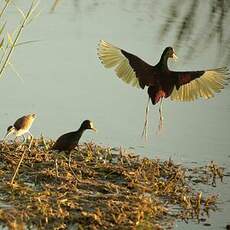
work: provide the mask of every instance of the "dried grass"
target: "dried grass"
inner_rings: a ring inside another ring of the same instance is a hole
[[[210,211],[216,208],[216,195],[204,195],[199,191],[195,191],[194,183],[206,183],[214,186],[218,178],[223,178],[223,170],[213,163],[205,167],[189,170],[180,165],[175,164],[172,160],[164,161],[147,159],[121,150],[117,152],[107,147],[102,147],[92,143],[81,144],[78,149],[72,152],[71,167],[75,175],[69,170],[68,157],[64,152],[58,154],[50,149],[54,141],[41,139],[35,139],[29,151],[28,147],[29,143],[21,146],[17,143],[0,143],[0,175],[2,179],[0,183],[0,221],[11,229],[22,229],[26,226],[42,229],[66,229],[72,227],[78,229],[154,229],[171,228],[177,218],[186,221],[193,219],[202,220]],[[20,159],[24,152],[24,158],[12,184],[11,181]],[[56,176],[55,163],[56,158],[58,163],[59,177]]]

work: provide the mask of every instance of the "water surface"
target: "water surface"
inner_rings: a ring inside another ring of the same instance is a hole
[[[117,78],[113,70],[105,69],[98,59],[97,54],[97,44],[101,38],[109,42],[139,56],[151,64],[157,63],[163,50],[167,46],[174,46],[179,58],[177,62],[169,61],[169,67],[174,70],[194,70],[207,69],[224,66],[229,63],[229,48],[228,44],[230,31],[227,26],[229,15],[227,5],[222,23],[220,23],[221,8],[212,8],[215,1],[210,0],[205,2],[199,1],[154,1],[148,0],[142,1],[120,0],[116,1],[108,0],[94,1],[84,0],[73,0],[69,1],[61,1],[54,13],[50,14],[51,3],[43,0],[39,6],[42,10],[41,15],[26,28],[20,41],[38,40],[38,42],[18,47],[12,58],[12,62],[22,76],[22,82],[9,68],[0,82],[1,110],[0,128],[2,137],[7,126],[20,116],[32,112],[37,113],[38,117],[31,130],[35,136],[43,135],[47,137],[56,139],[60,134],[77,129],[83,119],[92,119],[99,133],[87,132],[81,141],[94,141],[100,144],[117,147],[121,146],[125,148],[133,147],[135,151],[149,157],[165,159],[172,157],[175,161],[186,163],[196,162],[203,165],[213,160],[224,166],[227,172],[230,166],[230,99],[230,90],[229,86],[214,98],[187,103],[179,103],[168,100],[164,102],[164,129],[160,136],[156,134],[158,123],[158,106],[150,106],[149,139],[147,143],[141,138],[147,94],[146,90],[137,89],[125,84]],[[230,183],[227,177],[224,183],[211,190],[215,193],[220,193],[221,207],[221,212],[212,214],[210,229],[220,229],[229,223],[228,215],[230,211],[229,196]],[[14,28],[14,19],[20,16],[13,7],[9,13],[12,19],[8,23],[9,28]],[[17,2],[22,9],[28,7],[28,1],[22,0]],[[182,26],[185,20],[190,21],[191,25],[184,30]],[[193,229],[201,229],[203,225],[185,225]],[[184,224],[178,223],[176,229],[184,229]],[[213,26],[220,27],[213,32]],[[185,31],[180,36],[180,30]]]

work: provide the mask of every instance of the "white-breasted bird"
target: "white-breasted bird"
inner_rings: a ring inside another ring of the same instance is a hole
[[[30,129],[33,122],[36,117],[36,114],[29,114],[20,118],[15,121],[14,125],[12,125],[7,128],[7,132],[4,138],[4,140],[11,134],[15,134],[16,136],[16,138],[15,139],[20,136],[23,136],[25,142],[26,139],[24,134],[29,133],[30,136],[33,137],[29,130]]]

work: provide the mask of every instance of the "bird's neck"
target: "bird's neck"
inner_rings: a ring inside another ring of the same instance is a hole
[[[159,66],[163,69],[161,70],[168,70],[168,63],[167,65],[168,60],[168,56],[163,53],[159,62]]]
[[[79,133],[80,137],[82,135],[85,130],[85,129],[81,127],[75,132]]]

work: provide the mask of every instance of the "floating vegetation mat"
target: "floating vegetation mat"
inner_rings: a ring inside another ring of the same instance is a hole
[[[180,219],[184,221],[195,220],[205,221],[210,211],[216,209],[217,195],[205,194],[194,189],[196,183],[204,183],[208,186],[216,186],[216,180],[223,177],[223,169],[212,163],[207,166],[193,170],[174,163],[172,160],[162,161],[156,159],[150,160],[120,149],[116,151],[107,147],[102,147],[93,143],[80,144],[78,149],[71,152],[71,159],[67,153],[62,152],[58,153],[50,149],[54,141],[41,138],[33,141],[30,149],[27,143],[21,146],[17,143],[0,143],[0,223],[11,229],[141,229],[153,229],[172,228],[176,220]]]

